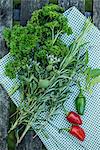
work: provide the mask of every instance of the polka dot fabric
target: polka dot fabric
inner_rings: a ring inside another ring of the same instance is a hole
[[[61,128],[65,127],[69,127],[70,125],[65,119],[63,111],[61,110],[58,111],[58,116],[54,119],[52,123],[54,125],[49,124],[45,127],[44,132],[49,135],[47,139],[44,135],[46,134],[40,133],[38,134],[48,150],[100,150],[100,84],[97,84],[93,89],[93,93],[90,95],[88,92],[86,95],[87,99],[87,103],[86,107],[85,114],[82,118],[83,119],[83,123],[82,127],[83,127],[86,133],[86,138],[84,142],[81,142],[67,133],[58,133],[56,127]],[[89,65],[93,68],[100,68],[100,32],[94,25],[89,32],[85,37],[85,40],[90,43],[88,45],[89,57]],[[81,31],[83,26],[86,19],[75,7],[72,7],[63,14],[68,18],[69,23],[71,26],[73,30],[73,35],[69,36],[65,34],[61,37],[64,42],[68,45],[70,44]],[[7,77],[6,77],[4,73],[4,69],[5,65],[9,59],[11,59],[9,54],[0,60],[0,82],[7,91],[9,95],[9,93],[11,89],[17,81],[17,79],[13,80],[11,80]],[[75,111],[75,106],[74,101],[79,92],[79,90],[75,86],[71,88],[74,92],[74,94],[71,94],[67,100],[66,98],[65,107],[68,111],[74,110],[72,111]],[[16,105],[18,106],[20,99],[20,94],[18,90],[17,92],[12,95],[11,98]]]

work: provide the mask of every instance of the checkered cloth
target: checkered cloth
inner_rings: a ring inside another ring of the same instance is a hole
[[[85,130],[86,134],[86,138],[84,142],[81,142],[67,133],[58,133],[58,132],[55,127],[56,126],[59,128],[65,127],[69,127],[70,124],[65,120],[65,118],[64,113],[60,110],[59,109],[59,114],[53,121],[54,127],[50,124],[47,125],[44,130],[49,136],[47,139],[42,132],[38,134],[48,150],[100,150],[100,84],[98,84],[93,88],[93,92],[91,96],[88,92],[86,95],[87,99],[87,102],[85,114],[82,118],[83,120],[83,124],[82,126]],[[89,42],[88,46],[89,56],[89,65],[93,68],[100,68],[100,32],[94,25],[93,27],[86,36],[85,40]],[[68,36],[64,34],[61,38],[68,46],[71,42],[71,41],[75,39],[76,35],[79,35],[86,19],[75,7],[72,7],[63,14],[68,18],[69,23],[71,26],[73,30],[73,35]],[[9,54],[0,60],[0,82],[7,91],[9,95],[11,89],[15,84],[17,81],[16,79],[12,80],[9,79],[4,73],[5,64],[11,59],[10,55]],[[74,94],[71,94],[68,100],[66,100],[65,106],[68,111],[72,111],[71,110],[75,111],[75,108],[74,101],[79,92],[77,88],[78,87],[73,87]],[[20,95],[19,91],[17,91],[11,96],[10,97],[17,107],[20,100]]]

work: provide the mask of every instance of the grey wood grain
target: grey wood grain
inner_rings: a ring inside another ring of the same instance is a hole
[[[8,108],[9,110],[9,98],[6,92],[0,84],[0,150],[8,150],[7,143],[7,132],[9,119],[8,114],[9,116]],[[2,58],[6,53],[7,55],[8,51],[5,46],[5,42],[4,42],[2,33],[5,26],[6,27],[11,27],[12,25],[12,0],[0,0],[0,58]]]
[[[77,7],[83,14],[85,11],[85,0],[58,0],[58,4],[64,8],[64,10],[66,10],[71,7],[73,6]]]
[[[48,3],[50,1],[48,0],[21,0],[21,10],[20,21],[21,25],[26,25],[27,21],[28,20],[29,20],[33,11],[40,8],[44,5]]]
[[[3,39],[2,32],[5,26],[6,27],[11,27],[12,25],[12,2],[14,1],[10,0],[0,0],[0,57],[2,57],[9,52],[7,50],[5,47],[5,44]]]
[[[8,118],[9,112],[8,114],[9,104],[9,98],[6,92],[2,87],[0,84],[0,150],[8,150],[7,145],[7,132],[9,120]]]
[[[93,21],[96,26],[100,29],[100,0],[94,0],[93,3]]]

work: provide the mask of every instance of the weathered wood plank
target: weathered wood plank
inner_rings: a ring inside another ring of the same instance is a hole
[[[7,150],[8,149],[7,146],[7,133],[8,125],[9,121],[8,123],[9,120],[8,118],[9,112],[8,114],[9,102],[9,98],[6,92],[2,87],[0,84],[0,150]]]
[[[33,11],[40,8],[44,5],[50,1],[48,0],[21,0],[21,10],[20,21],[21,25],[25,25],[27,21],[28,19],[29,21],[29,17],[30,18]]]
[[[94,0],[93,3],[93,21],[96,26],[100,29],[100,0]]]
[[[77,7],[83,14],[85,11],[85,0],[58,0],[58,4],[64,8],[64,10],[66,10],[71,7],[73,6]]]
[[[8,105],[9,107],[8,97],[6,93],[2,87],[0,85],[0,150],[7,150],[7,141],[6,143],[7,136],[8,122]]]
[[[19,21],[20,19],[20,9],[13,9],[13,17],[14,21]]]
[[[0,57],[2,57],[9,52],[7,50],[5,47],[5,44],[3,40],[2,32],[5,26],[6,27],[11,27],[12,25],[12,0],[0,0]]]
[[[8,114],[9,104],[9,98],[6,92],[2,87],[0,84],[0,150],[5,150],[9,149],[7,147],[7,133],[9,117],[8,118],[9,112]],[[5,49],[5,44],[3,39],[2,32],[5,26],[6,27],[11,27],[12,25],[12,0],[0,0],[0,58],[1,58],[8,52],[6,48]]]

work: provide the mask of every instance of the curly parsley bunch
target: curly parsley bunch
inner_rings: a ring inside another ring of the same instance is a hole
[[[66,54],[68,51],[68,49],[65,44],[61,41],[59,37],[60,37],[62,33],[67,33],[68,35],[72,33],[72,31],[68,24],[67,18],[63,16],[62,11],[63,13],[63,9],[60,7],[56,5],[47,5],[41,9],[34,11],[30,20],[25,27],[19,26],[21,25],[15,26],[11,29],[5,29],[4,33],[4,37],[10,50],[10,55],[14,57],[13,61],[10,61],[6,66],[6,75],[10,77],[10,78],[14,78],[16,77],[16,73],[20,72],[22,68],[24,68],[28,62],[29,58],[33,57],[33,59],[39,62],[39,60],[42,64],[43,65],[47,65],[47,61],[46,56],[48,54],[53,54],[54,56],[61,57],[63,58]]]

